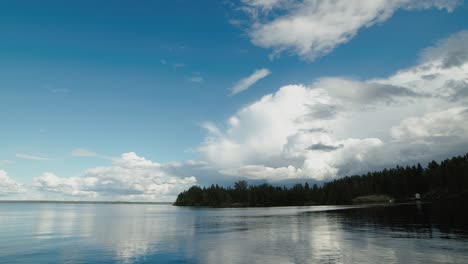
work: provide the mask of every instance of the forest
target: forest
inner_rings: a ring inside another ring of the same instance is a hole
[[[420,194],[422,200],[431,200],[453,198],[461,195],[466,196],[468,192],[468,154],[447,159],[439,163],[432,161],[425,168],[420,164],[404,167],[398,166],[391,169],[386,169],[361,175],[348,176],[319,185],[315,184],[311,186],[306,182],[296,184],[291,187],[275,186],[266,183],[254,186],[242,180],[237,182],[231,187],[224,187],[217,185],[212,185],[208,187],[193,186],[187,190],[179,194],[174,205],[179,206],[235,207],[297,206],[308,205],[324,205],[351,204],[356,197],[375,195],[385,195],[397,201],[408,201],[415,197],[416,193]]]

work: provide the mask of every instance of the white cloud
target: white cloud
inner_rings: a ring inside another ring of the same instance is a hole
[[[270,71],[267,69],[260,69],[258,70],[257,70],[249,76],[238,81],[234,86],[230,88],[231,93],[229,94],[233,95],[237,94],[248,89],[257,82],[270,74]]]
[[[451,11],[462,1],[456,0],[375,0],[371,1],[351,0],[325,1],[317,0],[244,0],[241,9],[251,16],[251,25],[248,31],[252,43],[260,47],[273,50],[273,55],[286,51],[293,53],[304,59],[313,60],[332,51],[336,47],[349,41],[357,34],[360,29],[373,26],[390,18],[397,9],[419,9],[436,8]]]
[[[114,158],[110,166],[97,167],[85,171],[83,175],[79,177],[59,177],[51,173],[46,173],[34,179],[34,187],[41,191],[57,193],[74,196],[79,196],[97,199],[140,200],[165,201],[170,201],[181,191],[189,187],[197,182],[195,177],[178,177],[165,173],[163,165],[138,156],[132,152],[122,154],[119,158]]]
[[[216,125],[211,122],[203,122],[201,125],[201,127],[205,129],[211,134],[216,135],[220,135],[221,133],[219,129]]]
[[[97,197],[97,192],[91,190],[87,190],[95,185],[97,181],[97,178],[85,177],[78,177],[62,178],[52,173],[45,173],[39,177],[34,178],[34,186],[40,190],[48,192],[62,193],[67,195],[78,196]]]
[[[346,164],[351,160],[363,163],[364,158],[357,158],[364,156],[369,150],[382,143],[379,139],[373,138],[356,139],[350,138],[342,140],[336,138],[327,131],[331,126],[328,122],[337,118],[332,112],[330,118],[322,119],[312,116],[318,111],[323,111],[324,106],[341,106],[340,102],[331,97],[325,89],[317,87],[308,87],[300,85],[283,86],[277,93],[264,96],[258,101],[242,109],[229,119],[227,131],[220,131],[215,125],[205,126],[210,133],[198,150],[209,163],[218,167],[222,173],[230,175],[244,176],[255,179],[261,179],[280,180],[296,178],[309,178],[322,179],[334,177],[339,170],[337,166]],[[310,146],[319,144],[334,146],[341,146],[335,151],[328,153],[311,149]]]
[[[341,168],[347,168],[346,173],[356,173],[362,171],[363,168],[370,168],[366,162],[371,156],[374,150],[384,143],[378,139],[347,139],[338,143],[341,147],[329,152],[307,151],[307,149],[301,149],[297,154],[302,156],[303,161],[302,165],[297,167],[290,165],[283,167],[270,167],[262,165],[246,165],[233,169],[225,169],[220,172],[229,175],[237,176],[241,175],[251,179],[259,180],[278,181],[300,179],[329,180],[335,178],[339,173]]]
[[[31,160],[42,161],[49,160],[51,159],[45,156],[39,155],[35,155],[20,153],[18,153],[15,155],[17,158]]]
[[[407,69],[402,70],[384,80],[375,80],[376,82],[403,86],[416,92],[422,92],[431,94],[434,96],[441,97],[447,100],[455,101],[466,100],[468,97],[468,58],[468,47],[466,44],[468,41],[468,31],[462,31],[440,42],[435,46],[424,50],[421,57],[420,62],[417,66]]]
[[[398,125],[392,128],[392,135],[395,139],[402,140],[409,140],[426,142],[428,141],[439,140],[445,137],[457,137],[467,141],[468,137],[468,107],[455,107],[442,111],[429,113],[419,117],[409,117],[405,119]]]
[[[76,148],[78,149],[74,149],[70,154],[75,157],[93,157],[97,155],[96,153],[90,150],[82,148]]]
[[[23,192],[24,190],[21,184],[18,183],[13,180],[8,176],[7,172],[0,170],[0,196],[7,195],[15,194]]]
[[[208,134],[197,150],[204,160],[215,167],[223,174],[233,176],[243,176],[254,179],[280,180],[306,178],[321,180],[393,165],[399,162],[410,162],[416,158],[430,158],[440,155],[454,155],[468,145],[468,117],[466,105],[468,98],[468,57],[455,56],[468,48],[460,43],[468,43],[468,35],[462,32],[440,42],[432,49],[425,50],[422,61],[413,67],[399,71],[387,78],[358,81],[340,77],[321,78],[309,86],[301,85],[288,85],[244,107],[228,118],[225,128],[209,122],[205,123]]]
[[[78,177],[60,177],[51,173],[45,173],[34,180],[33,186],[39,191],[100,200],[137,200],[170,201],[181,191],[195,184],[230,183],[236,178],[275,181],[305,179],[326,180],[385,167],[447,157],[465,153],[468,148],[468,57],[456,55],[467,51],[468,34],[461,32],[450,37],[425,50],[417,64],[412,67],[398,71],[386,78],[359,80],[341,77],[322,77],[308,85],[287,85],[239,109],[222,124],[205,122],[200,125],[208,131],[205,140],[195,149],[201,161],[174,162],[162,164],[141,157],[132,152],[123,154],[108,165],[87,170]],[[47,158],[39,156],[19,154],[24,157]]]
[[[190,77],[188,80],[189,82],[194,83],[200,83],[204,82],[204,78],[200,76],[192,76],[194,77]]]

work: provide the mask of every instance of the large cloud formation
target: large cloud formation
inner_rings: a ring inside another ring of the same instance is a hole
[[[207,129],[207,135],[197,148],[198,161],[175,162],[162,164],[143,158],[132,152],[113,158],[110,165],[88,169],[77,177],[60,177],[52,173],[45,173],[35,178],[33,184],[27,187],[45,193],[64,195],[74,199],[113,200],[133,200],[172,201],[178,193],[194,184],[230,183],[239,178],[266,181],[328,180],[343,176],[396,165],[449,157],[453,155],[464,154],[468,148],[468,55],[468,32],[460,32],[423,51],[416,65],[399,71],[386,78],[359,80],[341,77],[322,77],[309,85],[293,84],[284,86],[239,109],[222,124],[206,122],[202,126]],[[0,194],[9,195],[21,192],[25,187],[11,180],[4,171],[0,171]]]
[[[37,189],[41,191],[63,194],[70,196],[87,197],[95,199],[143,200],[155,200],[166,201],[176,195],[181,191],[191,186],[197,182],[195,177],[177,177],[166,173],[163,165],[138,156],[132,152],[122,154],[119,158],[113,158],[111,166],[98,167],[87,170],[81,177],[59,177],[51,173],[47,173],[35,178],[33,186]]]
[[[23,186],[15,181],[9,177],[6,171],[2,170],[0,170],[0,196],[6,195],[10,195],[20,193],[24,191]]]
[[[347,174],[364,172],[370,169],[447,155],[454,155],[468,145],[468,61],[468,32],[460,32],[424,51],[419,63],[413,67],[399,71],[385,79],[372,79],[361,81],[338,77],[322,78],[310,85],[288,85],[280,88],[277,92],[263,96],[261,99],[246,106],[229,118],[225,126],[207,123],[208,135],[198,149],[202,157],[225,175],[244,176],[253,179],[281,180],[305,178],[320,180],[329,179]]]
[[[242,0],[242,8],[250,17],[250,26],[248,31],[252,44],[273,50],[273,55],[286,51],[295,54],[304,59],[311,60],[328,53],[338,46],[347,42],[355,36],[360,29],[372,26],[387,20],[399,9],[422,9],[433,8],[444,9],[450,12],[462,1],[458,0],[374,0],[370,1],[354,0],[337,0],[333,1],[311,0]]]

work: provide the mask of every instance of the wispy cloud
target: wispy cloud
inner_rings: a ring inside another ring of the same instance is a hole
[[[200,76],[193,76],[189,78],[188,81],[192,83],[200,83],[204,82],[204,78]]]
[[[177,68],[181,68],[186,66],[186,64],[184,63],[173,63],[173,67],[177,69]]]
[[[69,89],[65,88],[55,88],[57,89],[52,89],[51,92],[55,94],[62,94],[69,93],[70,91]]]
[[[74,149],[70,154],[74,157],[92,157],[97,156],[97,153],[88,149],[82,148],[76,148],[78,149]]]
[[[194,72],[192,75],[192,77],[188,78],[188,81],[192,83],[201,83],[205,81],[206,80],[202,77],[200,72]]]
[[[257,82],[262,79],[269,75],[271,73],[270,70],[264,68],[262,69],[256,70],[254,73],[247,77],[240,80],[232,87],[230,89],[231,92],[230,95],[234,95],[239,93],[248,89]]]
[[[34,155],[21,153],[17,153],[16,156],[16,158],[31,160],[35,160],[40,161],[50,160],[51,159],[45,156],[39,155]]]

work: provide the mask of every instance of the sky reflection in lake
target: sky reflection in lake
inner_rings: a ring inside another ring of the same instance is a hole
[[[181,208],[165,205],[103,204],[22,204],[0,203],[0,261],[7,263],[205,263],[468,263],[468,242],[466,216],[458,211],[432,205],[414,205],[337,210],[345,207],[307,207],[240,209],[205,209]]]

